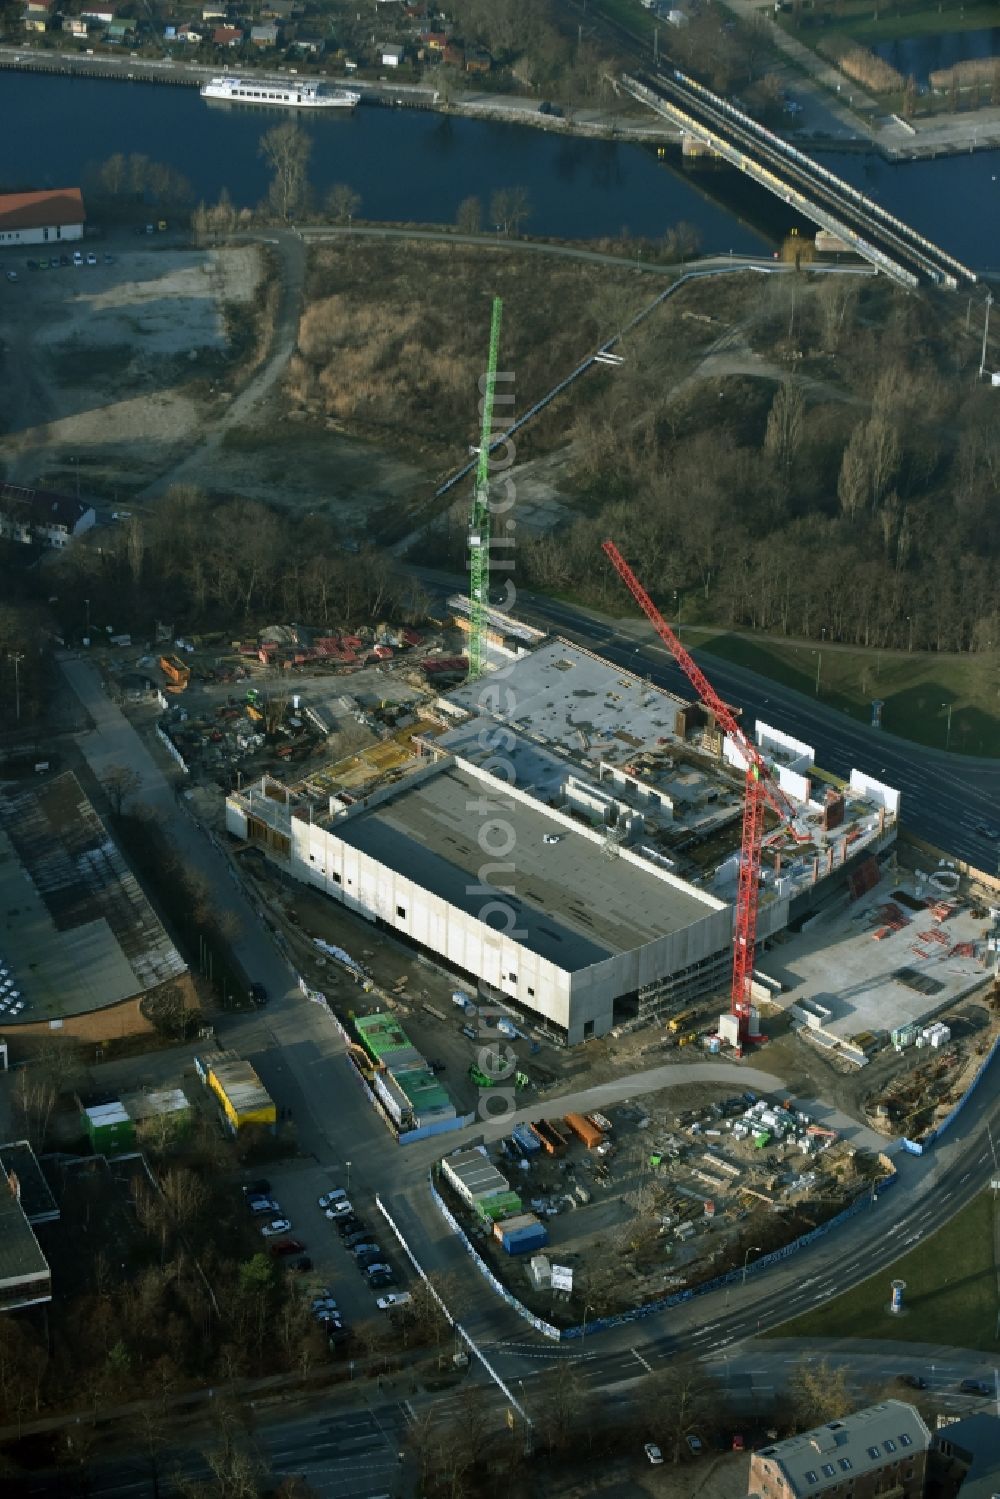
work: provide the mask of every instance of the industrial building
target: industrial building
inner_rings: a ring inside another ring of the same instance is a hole
[[[809,1499],[827,1493],[851,1494],[854,1499],[866,1499],[890,1493],[900,1499],[922,1499],[931,1433],[914,1406],[892,1398],[752,1453],[747,1491],[764,1499]]]
[[[60,1213],[28,1141],[21,1140],[0,1145],[0,1311],[11,1311],[50,1301],[52,1296],[50,1268],[34,1232],[35,1225],[57,1221]]]
[[[209,1058],[194,1057],[195,1069],[205,1084],[215,1095],[221,1106],[228,1126],[233,1134],[249,1126],[258,1126],[274,1130],[276,1123],[276,1107],[251,1064],[231,1051],[223,1051]]]
[[[418,735],[419,759],[322,797],[309,785],[294,790],[268,778],[228,795],[226,825],[292,874],[442,960],[488,998],[510,1003],[571,1044],[668,1013],[683,1003],[726,987],[730,970],[745,770],[738,746],[719,732],[709,710],[660,689],[584,649],[557,638],[505,665],[502,679],[468,683],[435,701],[436,730]],[[856,770],[847,785],[816,769],[812,748],[759,721],[755,741],[796,814],[793,826],[767,828],[757,928],[760,940],[801,924],[849,891],[870,889],[895,840],[899,793]]]
[[[0,243],[6,247],[32,245],[82,239],[86,214],[80,188],[14,193],[0,195]]]
[[[0,1028],[12,1049],[23,1037],[60,1035],[97,1043],[154,1030],[144,1005],[163,987],[176,985],[188,1005],[197,1002],[188,969],[74,774],[67,772],[33,784],[8,785],[0,793]]]

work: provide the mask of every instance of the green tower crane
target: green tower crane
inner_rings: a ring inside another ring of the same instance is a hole
[[[503,300],[497,296],[493,301],[488,366],[483,394],[481,433],[469,530],[470,614],[469,677],[473,679],[480,677],[486,669],[490,568],[489,460],[498,351]]]

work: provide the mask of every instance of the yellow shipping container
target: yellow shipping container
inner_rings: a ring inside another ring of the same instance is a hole
[[[208,1083],[220,1102],[231,1128],[236,1132],[249,1125],[261,1125],[274,1128],[276,1121],[276,1107],[250,1063],[239,1059],[228,1059],[211,1065],[208,1074]]]

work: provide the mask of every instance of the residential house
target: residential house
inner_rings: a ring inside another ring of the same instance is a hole
[[[176,27],[175,40],[191,45],[198,45],[203,41],[205,33],[201,22],[197,27],[185,22],[179,22]]]
[[[465,50],[462,42],[449,38],[446,42],[441,55],[443,63],[448,66],[463,68],[465,60]]]
[[[324,53],[327,43],[326,38],[313,33],[297,32],[291,44],[298,53],[313,57],[320,57]]]
[[[935,1432],[929,1462],[930,1490],[938,1499],[995,1499],[1000,1492],[1000,1417],[983,1411],[952,1420]]]
[[[73,539],[92,527],[96,520],[94,509],[81,500],[46,491],[23,487],[7,483],[0,483],[0,538],[21,543],[63,548]]]
[[[62,20],[62,31],[78,39],[86,39],[88,32],[87,22],[80,17],[74,16],[64,16]]]
[[[115,19],[106,27],[105,36],[107,43],[115,45],[126,45],[135,37],[135,25],[133,21],[122,19]]]
[[[86,216],[80,188],[0,195],[0,245],[34,245],[52,241],[81,239]]]
[[[113,5],[100,3],[100,0],[96,0],[96,3],[88,4],[86,8],[81,11],[81,18],[99,25],[108,26],[115,18],[115,9]]]
[[[251,45],[260,49],[277,48],[280,33],[278,26],[272,22],[251,26],[250,37]]]
[[[54,6],[54,0],[28,0],[23,15],[24,29],[29,32],[45,32],[53,18]]]
[[[405,50],[403,46],[398,44],[383,44],[380,49],[380,59],[383,66],[395,68],[399,66],[405,57]]]
[[[270,19],[280,23],[289,21],[295,13],[292,0],[262,0],[259,10],[260,15],[262,19]]]
[[[203,22],[222,21],[226,19],[227,12],[225,0],[206,0],[201,9],[201,18]]]
[[[242,45],[244,38],[244,33],[241,28],[229,26],[216,27],[212,34],[212,42],[215,47],[234,48]]]
[[[487,74],[492,70],[493,61],[490,52],[483,48],[473,47],[467,49],[465,55],[465,71],[469,73]]]
[[[850,1495],[852,1499],[871,1499],[891,1492],[893,1499],[922,1499],[931,1434],[915,1407],[899,1400],[889,1399],[754,1452],[750,1462],[748,1493],[763,1499],[816,1499],[822,1495]]]
[[[450,35],[450,27],[445,29],[438,27],[422,29],[418,34],[421,41],[429,52],[442,54]]]

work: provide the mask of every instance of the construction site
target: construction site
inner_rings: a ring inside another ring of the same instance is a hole
[[[871,1132],[861,1132],[867,1149],[825,1125],[793,1101],[758,1098],[753,1092],[727,1093],[723,1087],[688,1087],[595,1113],[544,1117],[520,1124],[494,1145],[443,1156],[437,1178],[438,1191],[495,1275],[529,1310],[560,1327],[619,1314],[710,1280],[778,1248],[832,1218],[893,1173]]]

